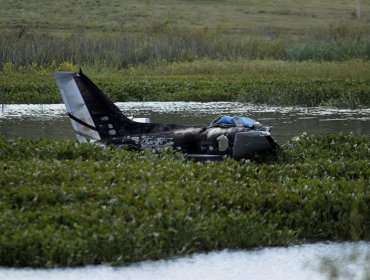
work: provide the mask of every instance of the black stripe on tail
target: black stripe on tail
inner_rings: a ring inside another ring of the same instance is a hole
[[[126,117],[114,103],[85,75],[80,70],[77,76],[74,77],[76,83],[81,93],[81,95],[90,114],[96,127],[96,129],[100,135],[101,139],[125,135],[128,133],[133,123],[130,119]]]

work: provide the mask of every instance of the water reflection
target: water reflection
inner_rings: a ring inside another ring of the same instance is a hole
[[[247,115],[265,124],[273,126],[272,134],[279,143],[283,143],[295,136],[300,135],[304,132],[312,134],[319,134],[335,132],[353,132],[357,134],[370,135],[370,109],[363,109],[355,110],[318,107],[312,108],[288,107],[260,106],[234,102],[210,102],[206,103],[192,102],[129,102],[125,103],[116,103],[121,110],[128,116],[149,117],[152,122],[179,123],[194,125],[204,125],[220,115]],[[49,105],[3,105],[0,114],[0,133],[6,137],[28,137],[32,138],[47,137],[54,139],[75,139],[63,104],[51,104]]]
[[[279,279],[289,280],[314,279],[329,279],[331,267],[327,267],[325,260],[331,259],[337,268],[339,279],[365,279],[369,263],[370,243],[361,242],[353,243],[346,243],[321,243],[298,246],[259,249],[246,251],[230,251],[212,252],[208,254],[196,254],[191,256],[174,259],[139,263],[123,267],[112,267],[103,265],[78,268],[50,269],[20,269],[0,268],[0,280],[10,279],[19,280],[28,279],[53,280],[76,279],[80,280],[87,279],[91,280],[100,279],[127,279],[144,280],[148,279],[175,280],[196,279],[209,280],[228,279],[239,280],[252,279],[256,280]],[[353,251],[357,257],[353,259]]]

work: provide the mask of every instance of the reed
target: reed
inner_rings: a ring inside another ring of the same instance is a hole
[[[341,61],[351,59],[368,59],[370,55],[370,41],[365,37],[355,41],[349,40],[348,38],[333,40],[323,40],[312,42],[291,43],[282,39],[244,38],[228,38],[224,36],[219,36],[204,34],[181,33],[158,34],[149,36],[103,37],[91,38],[83,36],[79,37],[73,35],[68,38],[45,35],[28,35],[20,38],[12,36],[0,35],[0,67],[9,62],[18,67],[35,63],[45,66],[49,65],[54,61],[58,64],[68,61],[74,64],[87,66],[102,65],[117,68],[122,68],[161,61],[172,62],[176,61],[181,62],[203,59],[231,60],[242,59],[254,60],[259,59],[301,61]]]
[[[123,68],[133,65],[146,64],[164,60],[168,62],[177,61],[191,61],[202,58],[225,60],[226,59],[245,59],[316,60],[321,61],[344,60],[354,58],[369,59],[369,41],[368,37],[370,6],[363,2],[361,19],[356,18],[353,0],[344,0],[333,5],[329,0],[300,2],[289,0],[281,0],[278,6],[271,0],[255,1],[197,1],[169,0],[150,1],[146,0],[126,1],[113,0],[107,5],[99,1],[88,0],[73,4],[73,9],[69,0],[62,0],[52,5],[40,0],[34,1],[25,0],[14,4],[8,1],[3,2],[0,12],[0,68],[9,61],[17,66],[25,66],[34,63],[46,66],[54,60],[58,63],[66,61],[85,66],[99,64],[117,68]]]
[[[304,62],[268,61],[263,60],[253,61],[243,60],[231,61],[197,60],[197,61],[181,63],[177,62],[173,63],[160,62],[144,66],[132,67],[120,70],[99,66],[90,67],[85,70],[92,79],[114,102],[123,101],[198,101],[202,102],[213,101],[232,101],[280,105],[309,106],[333,106],[353,108],[370,105],[369,63],[357,60],[325,63]],[[51,73],[59,69],[77,71],[77,66],[70,63],[58,64],[53,60],[50,65],[46,67],[36,64],[18,67],[11,63],[5,64],[0,79],[0,90],[3,103],[58,103],[62,102]]]

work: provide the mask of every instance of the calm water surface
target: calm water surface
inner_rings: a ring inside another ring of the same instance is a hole
[[[370,243],[358,242],[356,243],[321,243],[283,248],[268,248],[245,251],[223,251],[206,254],[197,254],[170,260],[165,260],[149,262],[144,262],[122,267],[113,267],[102,265],[77,268],[49,269],[22,269],[0,268],[0,280],[24,280],[28,279],[49,280],[83,279],[96,280],[100,279],[109,280],[117,279],[134,280],[191,280],[195,279],[208,280],[249,280],[299,280],[308,279],[313,280],[330,279],[330,272],[336,272],[339,277],[334,279],[369,279],[364,276],[370,277]],[[338,269],[329,269],[334,267]]]
[[[126,103],[116,103],[121,110],[128,116],[141,117],[149,117],[152,122],[158,122],[195,125],[204,125],[220,115],[245,115],[255,119],[264,124],[273,126],[272,135],[279,143],[283,143],[305,132],[312,134],[321,134],[342,131],[365,135],[370,135],[370,109],[360,109],[356,110],[319,107],[312,108],[259,106],[242,103],[230,102],[211,102],[207,103],[191,102],[128,102]],[[32,138],[45,137],[56,139],[75,139],[72,129],[63,104],[52,104],[50,105],[0,105],[0,133],[6,137],[28,137]]]

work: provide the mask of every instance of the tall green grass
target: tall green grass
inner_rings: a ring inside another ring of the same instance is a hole
[[[160,61],[175,62],[193,61],[206,58],[210,59],[225,60],[247,59],[252,60],[259,59],[301,61],[336,61],[352,59],[370,59],[370,40],[365,37],[354,41],[344,38],[306,42],[292,43],[283,39],[240,38],[211,35],[206,33],[176,32],[174,33],[163,33],[144,36],[134,35],[118,37],[100,37],[78,36],[62,37],[47,35],[25,35],[20,38],[10,35],[0,35],[0,68],[9,61],[17,66],[28,65],[35,63],[42,65],[49,65],[54,61],[60,63],[67,61],[80,65],[90,66],[95,65],[101,65],[118,68],[125,68],[142,64],[154,63]]]
[[[248,59],[310,60],[321,61],[344,60],[356,58],[369,59],[369,22],[370,6],[365,2],[361,4],[362,14],[361,20],[355,17],[355,0],[343,0],[334,4],[329,0],[317,0],[303,1],[281,0],[278,5],[272,0],[250,1],[239,0],[231,1],[200,1],[166,0],[150,1],[146,0],[128,1],[113,0],[106,4],[100,1],[90,0],[73,3],[69,0],[61,0],[50,5],[44,0],[13,2],[4,0],[0,12],[0,68],[8,61],[19,67],[34,63],[46,65],[55,60],[58,64],[67,61],[83,66],[99,64],[112,67],[123,68],[133,65],[146,64],[164,60],[168,62],[179,61],[190,61],[203,58],[223,60]]]
[[[86,73],[114,102],[135,101],[232,101],[295,106],[316,106],[325,105],[351,108],[370,106],[370,70],[368,62],[356,60],[339,63],[334,61],[329,63],[270,61],[261,60],[255,61],[242,60],[232,61],[198,60],[193,62],[173,63],[162,62],[118,70],[114,68],[95,66],[86,68]],[[61,99],[55,81],[52,77],[53,71],[64,70],[76,71],[78,67],[70,63],[58,64],[54,61],[46,67],[36,64],[18,67],[10,63],[5,64],[0,76],[0,103],[60,103]]]
[[[233,59],[237,58],[260,59],[267,58],[282,59],[284,55],[283,43],[278,41],[262,40],[255,39],[230,42],[222,38],[216,38],[194,34],[190,35],[185,34],[159,34],[155,36],[138,36],[102,38],[75,37],[65,38],[55,37],[46,35],[42,36],[36,35],[19,38],[13,37],[1,37],[0,54],[0,68],[5,62],[10,62],[17,66],[35,64],[47,65],[54,61],[60,63],[67,61],[80,65],[102,65],[119,68],[162,61],[172,62],[177,61],[192,61],[200,58],[221,59]]]

